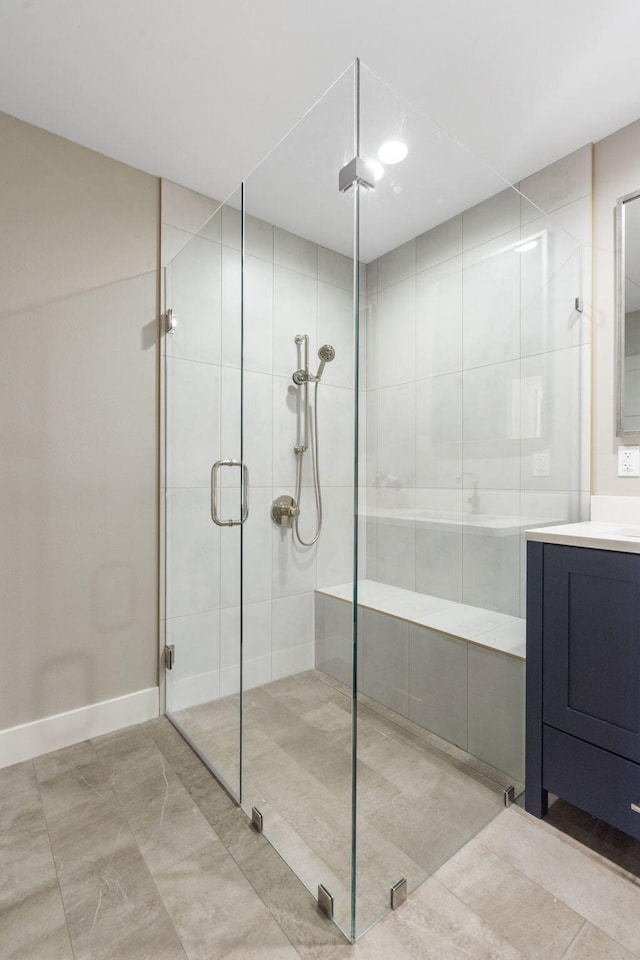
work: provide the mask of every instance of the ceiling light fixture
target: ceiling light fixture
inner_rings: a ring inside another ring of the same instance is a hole
[[[405,159],[408,153],[408,147],[402,141],[388,141],[381,146],[377,154],[378,159],[381,163],[390,165],[398,163]]]

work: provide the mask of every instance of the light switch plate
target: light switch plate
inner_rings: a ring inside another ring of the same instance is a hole
[[[640,477],[640,446],[618,446],[618,477]]]

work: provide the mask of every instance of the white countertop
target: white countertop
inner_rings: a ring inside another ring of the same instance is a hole
[[[527,540],[591,548],[633,553],[640,553],[640,525],[617,523],[608,523],[600,521],[587,521],[525,530]]]

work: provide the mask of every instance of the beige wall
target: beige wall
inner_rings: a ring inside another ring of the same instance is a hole
[[[597,142],[594,148],[594,345],[593,465],[592,492],[597,495],[618,496],[640,496],[640,478],[618,478],[617,473],[617,452],[618,442],[615,435],[615,381],[614,368],[615,346],[614,311],[615,298],[614,279],[614,211],[617,198],[640,188],[640,120]]]
[[[0,674],[0,730],[157,685],[157,273],[159,194],[157,179],[0,113],[0,334],[0,604],[3,659]]]

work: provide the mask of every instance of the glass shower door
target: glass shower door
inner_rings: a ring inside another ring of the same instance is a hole
[[[356,403],[354,333],[354,190],[339,190],[339,172],[354,156],[354,70],[348,70],[245,182],[243,409],[243,453],[252,473],[251,514],[243,529],[243,806],[249,815],[255,807],[265,835],[314,896],[331,905],[335,922],[351,938],[353,882],[352,731],[354,719],[352,596],[354,591],[354,417]],[[343,635],[336,639],[339,681],[316,669],[321,657],[315,639],[317,618],[322,615],[322,599],[327,588],[343,592]]]
[[[166,268],[165,304],[174,326],[164,337],[165,437],[165,620],[166,713],[234,798],[239,800],[241,792],[241,670],[240,585],[241,521],[247,510],[247,482],[242,483],[240,424],[241,310],[241,198],[239,190],[193,236],[183,235],[181,249]]]

